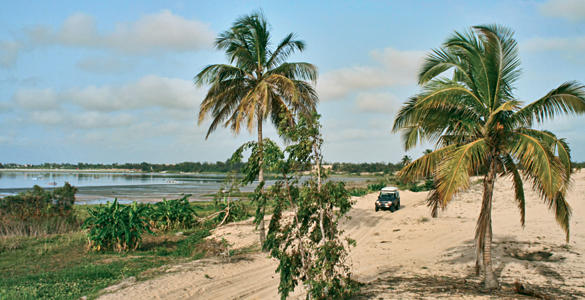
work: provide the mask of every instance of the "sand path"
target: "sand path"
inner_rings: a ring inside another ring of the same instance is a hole
[[[342,223],[346,233],[357,241],[357,246],[350,251],[354,277],[363,282],[375,282],[393,276],[403,277],[446,276],[461,278],[474,278],[474,257],[473,240],[476,218],[479,212],[482,185],[474,185],[470,190],[459,195],[437,219],[432,219],[425,203],[426,193],[401,192],[401,209],[393,213],[385,211],[375,212],[373,208],[376,194],[371,194],[358,198],[350,214],[351,219]],[[512,183],[504,178],[497,179],[493,210],[494,256],[496,271],[503,283],[517,280],[534,285],[550,285],[560,289],[585,294],[585,213],[585,171],[574,175],[574,184],[567,198],[573,209],[571,241],[567,246],[562,231],[555,221],[553,215],[526,183],[527,212],[525,229],[521,228],[519,214],[513,199]],[[163,276],[120,289],[113,293],[103,295],[100,299],[278,299],[278,275],[274,273],[277,262],[264,254],[254,254],[227,262],[223,259],[207,259],[174,266]],[[214,237],[223,237],[235,247],[245,247],[255,243],[257,238],[249,221],[222,227],[214,233]],[[388,291],[385,286],[369,295],[378,298],[426,298],[407,292]],[[445,291],[444,296],[463,298],[489,298],[489,296],[457,296]],[[297,290],[291,298],[304,299],[303,291]],[[544,260],[530,255],[546,254]],[[430,298],[441,296],[435,293]]]

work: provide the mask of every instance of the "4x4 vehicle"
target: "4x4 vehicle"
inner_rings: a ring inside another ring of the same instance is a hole
[[[377,200],[375,204],[375,211],[382,209],[388,209],[393,212],[400,208],[400,197],[399,192],[397,188],[388,186],[381,189]]]

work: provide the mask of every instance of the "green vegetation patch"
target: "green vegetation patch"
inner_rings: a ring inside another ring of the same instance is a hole
[[[37,236],[0,236],[0,291],[0,299],[73,299],[85,296],[95,298],[101,290],[131,276],[141,280],[149,278],[159,273],[162,265],[182,263],[186,261],[217,255],[226,251],[228,243],[205,238],[211,235],[211,230],[216,226],[216,218],[211,219],[172,230],[157,230],[153,233],[145,232],[142,236],[142,242],[135,251],[118,253],[110,250],[95,252],[88,249],[88,231],[77,231],[61,234]],[[217,212],[216,204],[211,202],[189,203],[190,209],[184,208],[185,201],[180,201],[181,208],[176,211],[186,211],[202,218],[212,215]],[[90,211],[107,206],[74,206],[75,215],[81,218],[88,216]],[[175,215],[183,216],[181,213],[166,214],[172,222]]]
[[[83,296],[96,297],[99,291],[125,278],[134,276],[139,280],[148,278],[156,274],[159,267],[166,264],[173,264],[217,254],[226,249],[224,243],[205,239],[210,233],[210,228],[193,228],[180,234],[175,232],[155,235],[145,235],[144,245],[129,254],[121,254],[112,252],[98,253],[87,250],[87,238],[85,232],[79,232],[42,237],[13,237],[0,239],[0,299],[75,299]]]

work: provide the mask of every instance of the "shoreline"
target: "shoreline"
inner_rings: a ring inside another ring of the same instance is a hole
[[[178,172],[172,171],[150,172],[134,169],[47,169],[7,168],[0,168],[0,172],[31,172],[35,173],[42,172],[71,173],[123,173],[146,174],[175,175],[198,175],[221,174],[221,175],[230,174],[230,172]],[[358,173],[342,172],[335,172],[331,171],[329,176],[333,177],[344,176],[349,176],[365,178],[375,178],[382,177],[386,174],[382,172],[362,172]],[[264,175],[277,175],[275,174],[267,173]]]

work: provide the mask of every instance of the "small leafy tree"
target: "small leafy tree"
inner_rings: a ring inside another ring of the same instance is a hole
[[[318,119],[318,114],[309,119],[301,117],[295,127],[281,126],[280,133],[290,144],[283,152],[274,144],[264,143],[264,150],[271,155],[264,155],[264,165],[282,177],[263,193],[261,188],[256,190],[253,197],[259,207],[266,207],[266,202],[271,202],[275,207],[269,224],[267,238],[262,247],[270,252],[271,256],[279,260],[277,271],[280,275],[279,293],[284,300],[296,287],[301,280],[307,289],[308,297],[320,299],[336,299],[349,297],[355,288],[350,278],[350,270],[347,263],[349,245],[356,245],[354,240],[342,238],[343,231],[338,228],[339,222],[351,208],[352,203],[343,183],[323,182],[325,176],[321,169],[321,147],[322,141]],[[244,166],[244,170],[253,171],[257,169],[254,149],[250,158]],[[312,170],[309,178],[301,176],[303,170]],[[240,149],[235,154],[236,158],[241,157]],[[263,216],[263,208],[256,214]],[[247,147],[256,148],[250,142]],[[252,179],[254,174],[245,174]]]
[[[53,205],[53,209],[57,211],[62,215],[66,215],[70,214],[74,204],[75,200],[75,195],[77,191],[77,188],[73,186],[66,182],[63,187],[57,188],[52,192]]]
[[[234,152],[230,160],[233,163],[238,163],[242,161],[244,152],[251,151],[247,163],[243,164],[242,169],[243,177],[241,180],[241,185],[247,185],[253,183],[258,176],[263,170],[274,171],[278,163],[283,158],[283,154],[277,144],[266,137],[262,142],[262,144],[252,141],[245,143]],[[260,232],[260,236],[265,237],[264,219],[268,202],[264,190],[265,180],[259,180],[251,199],[256,207],[254,218],[255,223]],[[265,242],[265,238],[261,238],[261,243]]]

